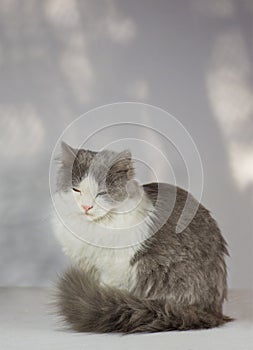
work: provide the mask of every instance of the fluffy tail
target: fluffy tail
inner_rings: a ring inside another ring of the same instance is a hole
[[[98,281],[94,272],[87,273],[76,268],[70,268],[60,280],[58,286],[56,302],[59,314],[67,321],[74,330],[81,332],[94,332],[98,333],[115,332],[129,333],[144,332],[154,332],[174,330],[181,330],[207,328],[219,326],[231,320],[229,317],[218,314],[202,311],[192,305],[184,309],[174,306],[163,300],[141,299],[128,292],[114,288],[99,285]]]

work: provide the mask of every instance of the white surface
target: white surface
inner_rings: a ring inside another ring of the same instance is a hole
[[[236,321],[229,323],[222,327],[216,329],[196,331],[173,332],[169,332],[150,334],[143,334],[123,336],[114,334],[99,335],[91,334],[76,333],[64,330],[57,325],[57,320],[52,314],[49,306],[50,296],[49,290],[40,288],[0,288],[0,305],[1,309],[0,320],[0,349],[4,350],[17,349],[34,349],[38,350],[43,349],[66,349],[70,350],[81,349],[97,350],[100,349],[118,349],[122,350],[127,349],[133,350],[138,349],[147,349],[195,350],[212,350],[217,349],[228,350],[249,350],[253,349],[253,316],[252,291],[231,291],[229,294],[229,301],[225,306],[225,314],[235,317]]]

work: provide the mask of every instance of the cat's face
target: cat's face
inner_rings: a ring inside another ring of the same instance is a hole
[[[76,209],[83,216],[85,220],[92,221],[99,221],[103,219],[119,213],[123,214],[131,210],[135,207],[140,196],[138,184],[133,179],[134,173],[130,151],[125,151],[118,153],[106,150],[99,152],[95,152],[81,149],[77,151],[64,143],[62,145],[62,154],[61,159],[62,165],[58,175],[58,191],[66,193],[75,199]]]

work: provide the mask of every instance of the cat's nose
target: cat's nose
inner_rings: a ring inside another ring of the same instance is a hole
[[[82,208],[87,212],[91,209],[93,208],[93,206],[83,205],[82,204]]]

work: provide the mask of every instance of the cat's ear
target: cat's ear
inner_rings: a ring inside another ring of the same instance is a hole
[[[129,150],[125,150],[117,154],[116,158],[114,160],[111,170],[114,174],[123,174],[127,175],[128,180],[134,176],[134,171],[132,159],[132,155],[130,151]]]
[[[70,146],[66,143],[62,141],[61,144],[61,160],[64,165],[69,166],[73,166],[74,161],[76,157],[78,150],[75,149]]]
[[[131,162],[132,160],[132,155],[130,150],[126,149],[127,150],[124,150],[118,153],[118,157],[117,157],[119,161],[124,161],[124,159],[127,164],[127,162]]]

